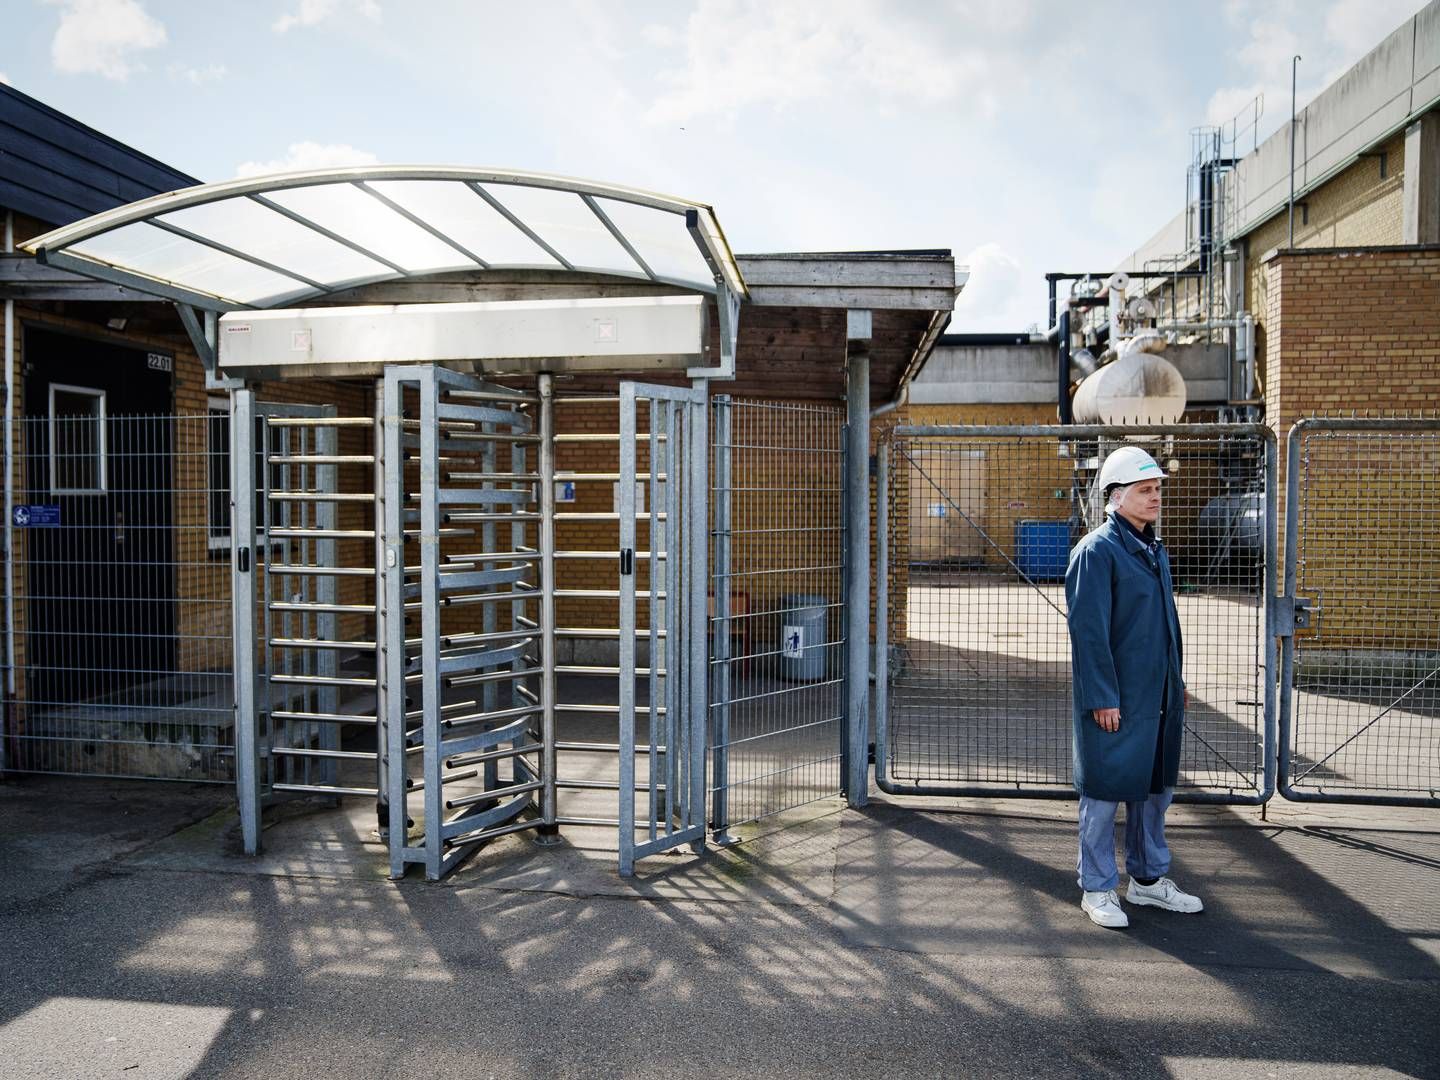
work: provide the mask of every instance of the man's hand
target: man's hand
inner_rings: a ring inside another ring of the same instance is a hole
[[[1094,720],[1101,729],[1108,732],[1115,732],[1119,730],[1120,722],[1120,710],[1116,708],[1092,710]]]

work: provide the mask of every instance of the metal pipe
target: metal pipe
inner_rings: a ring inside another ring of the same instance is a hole
[[[870,570],[869,435],[869,349],[853,347],[846,360],[847,404],[846,457],[848,463],[845,498],[847,542],[846,635],[847,668],[849,675],[847,693],[847,748],[845,786],[848,804],[853,808],[864,807],[868,801],[869,687]]]
[[[888,736],[889,628],[889,540],[888,535],[890,519],[889,494],[889,454],[893,444],[886,439],[877,450],[876,533],[876,626],[874,668],[876,675],[875,705],[876,725],[875,750],[875,770],[878,782],[887,774],[885,742]]]
[[[5,507],[4,543],[5,549],[5,632],[6,698],[0,738],[0,774],[4,773],[9,764],[9,740],[13,727],[13,712],[16,694],[16,659],[13,532],[14,486],[14,384],[15,362],[14,301],[8,298],[4,303],[4,375],[5,409],[4,417]],[[5,213],[3,247],[5,254],[14,252],[14,234],[13,211],[7,209]]]
[[[1294,248],[1295,164],[1296,138],[1296,91],[1298,62],[1303,58],[1297,54],[1292,57],[1292,109],[1289,132],[1290,138],[1289,197],[1288,208],[1288,248]]]
[[[1052,323],[1052,329],[1046,334],[1024,332],[1010,333],[962,333],[941,335],[937,342],[938,345],[948,347],[995,347],[1020,346],[1047,341],[1056,332]]]
[[[1067,425],[1073,423],[1073,410],[1069,392],[1070,384],[1071,343],[1070,336],[1071,313],[1068,306],[1059,316],[1058,325],[1057,366],[1057,396],[1059,422]]]
[[[715,510],[714,555],[717,579],[714,584],[716,615],[714,642],[717,666],[714,676],[718,683],[713,719],[714,727],[712,823],[713,840],[719,844],[733,843],[729,830],[729,773],[730,717],[733,669],[730,653],[731,639],[731,592],[733,451],[732,400],[730,395],[719,395],[714,399],[715,419]]]
[[[556,722],[555,703],[556,698],[555,569],[555,472],[553,375],[544,372],[537,379],[540,402],[538,458],[541,512],[539,530],[541,602],[539,615],[542,645],[540,691],[541,705],[541,774],[542,778],[540,843],[558,842]]]
[[[969,425],[906,425],[894,429],[895,436],[941,436],[963,438],[1010,438],[1022,436],[1062,435],[1068,438],[1083,439],[1114,437],[1120,432],[1127,436],[1140,435],[1193,435],[1199,430],[1218,436],[1260,435],[1263,439],[1272,430],[1263,424],[1241,423],[1237,424],[1160,424],[1115,426],[1088,424],[1075,424],[1068,427],[1053,425],[1017,425],[995,426]],[[1373,421],[1373,423],[1404,423],[1400,421]],[[1363,422],[1346,420],[1346,424],[1358,424]]]

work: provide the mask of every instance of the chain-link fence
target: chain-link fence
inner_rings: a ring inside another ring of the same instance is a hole
[[[212,781],[228,780],[232,774],[233,719],[230,588],[229,430],[225,407],[203,416],[109,416],[79,390],[55,406],[55,416],[17,420],[11,524],[12,560],[6,709],[7,767],[19,771]]]
[[[719,396],[712,401],[712,584],[710,592],[711,720],[712,754],[717,762],[713,818],[721,826],[753,820],[839,793],[845,705],[843,587],[843,410],[840,406],[739,400]]]
[[[880,641],[888,672],[877,714],[877,780],[886,791],[1072,797],[1070,655],[1063,581],[1070,550],[1101,519],[1095,477],[1106,453],[1135,438],[1168,469],[1159,531],[1171,558],[1189,694],[1179,793],[1191,800],[1253,802],[1268,796],[1272,778],[1268,717],[1273,717],[1267,602],[1274,534],[1266,483],[1273,476],[1274,440],[1266,428],[1251,425],[1198,425],[1161,428],[1045,427],[897,428],[881,451],[882,556],[885,620]]]
[[[1281,742],[1281,790],[1288,798],[1440,804],[1440,557],[1440,420],[1308,420],[1299,422],[1289,435],[1286,522],[1286,595],[1297,597],[1302,616],[1286,646],[1282,678],[1286,723]]]

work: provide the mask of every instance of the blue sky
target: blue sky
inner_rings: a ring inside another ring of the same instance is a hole
[[[695,0],[691,2],[300,0],[4,0],[0,80],[205,181],[286,168],[374,162],[473,164],[547,171],[624,183],[710,202],[737,252],[948,247],[973,273],[951,330],[1019,330],[1045,318],[1045,270],[1107,269],[1181,209],[1192,127],[1227,120],[1264,94],[1261,139],[1289,117],[1290,56],[1299,52],[1301,105],[1417,10],[1423,0],[1223,0],[1201,15],[1191,3],[1077,3],[1046,0]]]

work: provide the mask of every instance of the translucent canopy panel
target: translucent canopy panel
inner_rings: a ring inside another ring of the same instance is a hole
[[[390,267],[291,219],[248,197],[235,197],[162,215],[156,220],[225,245],[241,254],[261,259],[311,281],[356,281],[370,279],[392,272]]]
[[[544,242],[572,267],[578,269],[643,275],[643,269],[606,228],[603,222],[575,193],[517,185],[481,185],[482,192],[527,225]]]
[[[615,275],[715,292],[717,278],[738,298],[746,289],[713,211],[703,204],[637,190],[542,174],[438,167],[372,167],[285,174],[199,186],[150,198],[59,229],[24,245],[45,263],[215,310],[276,307],[305,302],[362,283],[465,270],[534,269]]]
[[[180,283],[214,296],[230,299],[240,304],[264,306],[313,291],[305,283],[208,245],[175,234],[148,222],[141,221],[88,238],[72,248],[76,254],[99,263],[130,269],[141,275],[166,282]]]
[[[334,184],[280,190],[267,195],[266,200],[293,212],[306,222],[352,241],[359,247],[410,274],[428,273],[476,266],[474,262],[442,239],[424,229],[354,184]]]
[[[599,198],[594,201],[606,216],[630,242],[647,267],[662,279],[670,279],[704,288],[713,286],[713,276],[692,237],[675,229],[672,215],[664,211],[611,199]]]
[[[466,183],[422,181],[376,181],[367,186],[426,222],[443,223],[448,235],[487,265],[550,269],[559,269],[563,264]]]

